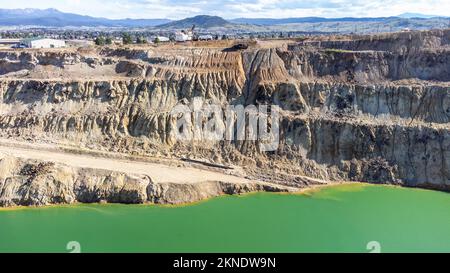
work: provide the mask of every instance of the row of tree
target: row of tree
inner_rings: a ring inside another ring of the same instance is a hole
[[[113,42],[111,37],[98,36],[94,41],[96,45],[100,46],[107,45],[111,45]],[[130,34],[126,33],[125,32],[122,36],[122,43],[125,44],[132,44],[133,42],[133,38]],[[136,39],[136,43],[139,44],[146,44],[148,40],[141,36],[138,36]]]
[[[96,45],[100,46],[107,45],[111,45],[113,42],[111,38],[109,37],[102,36],[98,36],[94,41]],[[126,45],[129,44],[133,44],[134,40],[132,35],[128,33],[123,33],[122,36],[122,43]],[[148,43],[147,39],[145,37],[141,36],[134,36],[135,38],[136,44],[144,44]],[[153,42],[157,44],[158,43],[160,42],[159,38],[157,37],[156,37]],[[216,35],[214,37],[213,35],[213,40],[218,40],[220,36]],[[176,41],[174,37],[170,37],[171,42],[172,41]],[[228,38],[225,34],[224,36],[223,34],[222,39],[226,39]]]
[[[100,36],[95,39],[95,44],[100,46],[107,45],[111,45],[112,43],[112,39],[110,37],[106,37]]]

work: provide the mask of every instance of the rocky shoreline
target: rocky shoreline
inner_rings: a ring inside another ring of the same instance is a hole
[[[185,183],[153,182],[149,175],[127,173],[88,168],[80,168],[57,163],[32,160],[26,160],[9,156],[0,157],[0,207],[33,206],[43,206],[60,204],[97,203],[144,204],[148,203],[161,204],[179,204],[192,203],[223,195],[231,195],[255,192],[294,192],[298,189],[263,182],[251,181],[241,177],[243,183],[236,183],[228,181],[201,181],[202,177],[198,178],[200,182],[196,183]]]

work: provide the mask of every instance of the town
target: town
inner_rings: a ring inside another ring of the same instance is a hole
[[[174,43],[183,43],[195,41],[229,40],[302,39],[306,37],[317,36],[322,37],[330,35],[362,35],[435,29],[442,29],[450,26],[450,19],[443,17],[425,18],[404,18],[400,17],[374,18],[311,18],[269,19],[240,19],[226,20],[218,16],[199,15],[176,21],[169,20],[153,22],[148,22],[128,20],[124,23],[104,21],[97,22],[101,19],[92,18],[95,22],[77,26],[77,21],[71,22],[60,21],[59,25],[47,25],[39,18],[31,25],[27,22],[20,25],[5,25],[0,27],[0,48],[49,48],[115,45]],[[79,16],[62,13],[56,10],[46,10],[52,16],[64,18],[68,16]],[[84,18],[76,17],[80,21]]]
[[[219,32],[197,31],[195,24],[191,28],[183,30],[171,31],[136,31],[124,29],[118,30],[80,30],[82,29],[73,30],[38,28],[10,30],[0,30],[0,48],[53,48],[72,47],[114,45],[143,44],[176,43],[181,43],[193,41],[235,40],[262,39],[285,39],[298,38],[321,35],[326,35],[320,32],[306,32],[302,31],[282,32]]]

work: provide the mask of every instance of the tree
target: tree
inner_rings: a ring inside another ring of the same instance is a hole
[[[160,41],[159,37],[156,37],[154,40],[155,45],[156,44],[160,43]]]
[[[143,37],[139,36],[138,38],[137,36],[137,40],[136,43],[139,44],[146,44],[147,42],[147,40]]]
[[[124,33],[122,37],[123,43],[124,44],[132,44],[133,42],[131,35],[128,33]]]
[[[102,36],[100,36],[95,39],[95,44],[99,46],[101,46],[105,45],[106,42],[104,37]]]
[[[111,37],[107,37],[105,40],[105,44],[110,45],[112,44],[112,38]]]

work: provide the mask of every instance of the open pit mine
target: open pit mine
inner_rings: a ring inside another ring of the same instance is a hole
[[[296,192],[306,188],[337,183],[362,182],[434,189],[450,191],[450,29],[433,31],[393,33],[370,36],[334,36],[310,38],[297,42],[280,40],[248,42],[248,47],[235,47],[231,41],[149,46],[72,48],[60,49],[5,49],[0,51],[0,207],[102,202],[134,204],[145,203],[179,204],[193,202],[224,194],[239,194],[258,191],[283,192]],[[178,117],[170,113],[177,105],[190,105],[196,99],[206,105],[218,105],[224,109],[231,105],[270,105],[279,107],[279,142],[275,151],[261,151],[259,140],[223,140],[197,139],[185,142],[176,138]]]

